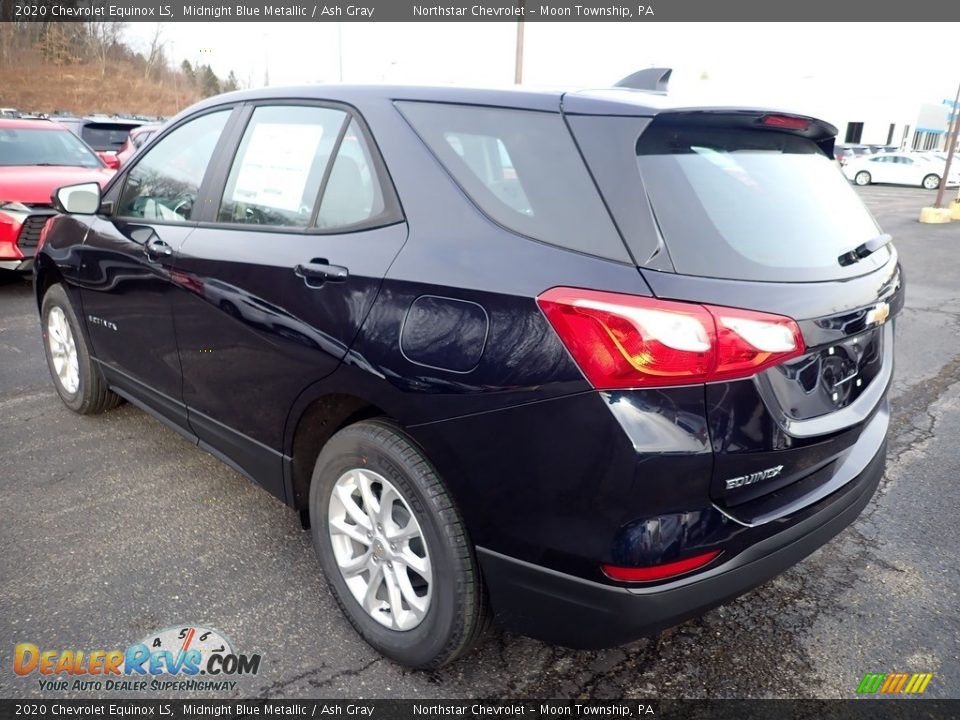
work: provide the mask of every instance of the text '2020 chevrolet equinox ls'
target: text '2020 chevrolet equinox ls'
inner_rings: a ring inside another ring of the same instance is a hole
[[[309,521],[319,559],[333,594],[359,634],[384,655],[414,668],[440,666],[470,649],[491,616],[522,633],[570,647],[608,647],[656,632],[735,597],[796,563],[851,523],[872,496],[884,468],[895,317],[904,295],[897,254],[831,159],[836,128],[815,118],[763,109],[680,105],[665,94],[628,87],[566,93],[438,88],[318,86],[241,92],[208,99],[173,118],[102,192],[96,183],[63,188],[55,194],[59,215],[46,226],[34,273],[49,369],[62,400],[80,414],[104,411],[126,398],[254,480]]]

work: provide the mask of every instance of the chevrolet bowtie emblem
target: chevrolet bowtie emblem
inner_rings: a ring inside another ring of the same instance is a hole
[[[868,311],[866,318],[866,325],[881,325],[888,319],[890,312],[889,304],[885,302],[881,302]]]

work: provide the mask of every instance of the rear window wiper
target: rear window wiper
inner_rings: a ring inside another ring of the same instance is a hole
[[[863,243],[852,250],[844,253],[838,257],[838,261],[841,266],[846,266],[854,264],[865,258],[889,244],[893,240],[890,234],[884,233]]]

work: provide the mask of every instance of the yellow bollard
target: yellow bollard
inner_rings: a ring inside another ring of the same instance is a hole
[[[960,221],[960,200],[955,200],[950,204],[951,210],[951,214],[952,220]]]
[[[936,224],[947,223],[951,221],[951,208],[924,207],[921,210],[919,222],[924,223]]]

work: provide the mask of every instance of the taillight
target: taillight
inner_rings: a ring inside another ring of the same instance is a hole
[[[601,566],[604,573],[612,579],[624,582],[639,582],[661,580],[685,574],[703,567],[719,556],[720,551],[710,551],[677,561],[652,566],[632,567],[627,567],[608,565]]]
[[[589,381],[598,390],[700,383],[750,376],[766,368],[802,354],[804,346],[797,322],[787,317],[751,311],[605,292],[561,287],[551,289],[537,298],[538,304]]]

